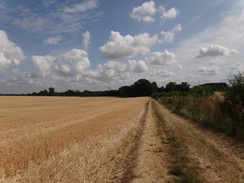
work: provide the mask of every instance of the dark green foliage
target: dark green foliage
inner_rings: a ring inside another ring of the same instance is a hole
[[[119,88],[119,95],[122,97],[132,97],[145,96],[149,96],[158,91],[158,88],[156,82],[151,83],[151,82],[145,79],[141,79],[137,81],[132,85],[130,86],[124,86]]]
[[[49,94],[47,90],[46,89],[44,90],[39,92],[37,95],[42,96],[48,96],[48,94]]]
[[[166,85],[165,90],[167,92],[175,91],[177,87],[177,86],[176,82],[170,82]]]
[[[240,73],[236,75],[235,74],[233,79],[229,80],[230,86],[226,91],[226,96],[225,94],[226,99],[234,105],[238,105],[242,106],[243,109],[244,105],[244,73]]]
[[[137,81],[132,85],[130,86],[125,86],[121,87],[117,90],[97,91],[91,91],[85,90],[82,92],[78,91],[80,90],[75,90],[75,91],[70,89],[64,92],[55,92],[55,88],[51,87],[50,87],[48,92],[45,88],[44,90],[39,92],[40,93],[33,92],[32,94],[28,94],[28,95],[39,96],[80,96],[84,97],[91,96],[108,96],[127,97],[132,97],[149,96],[153,94],[158,92],[158,87],[156,83],[157,82],[152,82],[152,83],[145,79],[141,79]]]
[[[177,85],[176,90],[178,91],[185,92],[189,92],[190,90],[190,85],[186,82],[182,82],[182,83]]]
[[[227,88],[227,84],[225,83],[206,83],[199,86],[206,86],[210,87],[215,91],[225,91]]]
[[[54,96],[55,94],[55,88],[51,87],[49,89],[48,95],[50,96]]]
[[[166,97],[181,96],[188,96],[191,94],[189,92],[185,92],[175,91],[170,91],[172,92],[167,92],[169,93],[165,92],[155,93],[150,96],[155,99],[156,99],[160,97]]]
[[[191,91],[191,95],[195,97],[204,97],[209,96],[214,94],[214,90],[209,86],[196,86],[192,88]]]
[[[183,82],[180,84],[176,84],[176,82],[169,82],[166,86],[164,90],[166,92],[178,91],[183,92],[189,92],[190,90],[190,86],[187,82]]]

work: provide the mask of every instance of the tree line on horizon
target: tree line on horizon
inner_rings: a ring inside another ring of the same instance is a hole
[[[121,87],[117,90],[95,91],[83,90],[85,91],[74,90],[76,91],[69,89],[67,91],[63,92],[56,92],[54,87],[50,87],[39,92],[34,92],[31,94],[27,94],[25,95],[32,96],[80,96],[84,97],[95,96],[105,96],[126,97],[133,97],[150,96],[153,94],[157,93],[166,92],[167,93],[176,91],[181,92],[189,92],[192,90],[196,90],[196,91],[204,88],[205,90],[218,91],[223,91],[227,88],[227,84],[225,83],[208,83],[197,86],[190,88],[190,84],[186,82],[181,82],[183,83],[178,84],[175,82],[170,82],[164,87],[158,87],[157,83],[155,82],[151,82],[146,79],[140,79],[133,84],[129,86],[123,86]]]

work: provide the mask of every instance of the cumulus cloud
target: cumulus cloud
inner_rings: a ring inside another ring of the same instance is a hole
[[[152,1],[148,1],[150,2],[145,2],[140,6],[133,8],[131,14],[130,12],[130,16],[131,18],[140,22],[142,21],[143,22],[152,22],[154,21],[154,17],[153,17],[156,13],[155,3]]]
[[[152,52],[149,57],[146,58],[146,60],[150,62],[153,65],[170,65],[175,62],[175,56],[173,52],[168,52],[170,51],[166,50],[162,52]]]
[[[139,73],[146,72],[148,69],[148,67],[145,63],[145,62],[141,60],[137,61],[133,60],[129,60],[128,63],[128,67],[127,67],[129,71]]]
[[[124,63],[116,61],[110,61],[106,63],[98,65],[96,70],[88,70],[84,72],[83,77],[91,79],[91,80],[99,82],[100,81],[109,83],[111,82],[115,82],[115,84],[117,84],[125,80],[129,79],[130,75],[130,73],[141,73],[146,72],[148,68],[146,65],[144,61],[140,60],[138,61],[134,60],[130,60],[126,63]]]
[[[93,71],[88,71],[87,74],[88,77],[98,81],[104,81],[109,82],[115,80],[119,81],[124,79],[127,78],[128,74],[126,70],[127,66],[127,64],[122,63],[115,61],[110,61],[108,62],[103,64],[99,64],[97,68],[97,70]]]
[[[44,42],[46,44],[56,45],[57,44],[62,40],[62,37],[60,36],[56,36],[54,37],[50,37],[45,39]]]
[[[43,77],[47,76],[50,72],[51,68],[53,64],[56,59],[55,57],[48,55],[44,56],[32,56],[32,60],[31,58],[33,64],[36,69],[32,74],[33,77]]]
[[[169,9],[167,12],[165,8],[161,6],[160,9],[160,10],[162,13],[161,18],[162,20],[171,19],[177,17],[178,13],[179,15],[179,10],[178,10],[174,7],[170,9]]]
[[[87,52],[84,50],[77,49],[73,49],[69,51],[60,55],[58,58],[58,60],[60,64],[55,66],[55,67],[54,71],[63,76],[73,76],[83,72],[85,69],[89,68],[90,64],[90,63]]]
[[[99,68],[101,68],[107,70],[114,70],[116,72],[124,72],[127,66],[126,64],[119,62],[114,61],[110,61],[104,64],[100,65],[99,64]]]
[[[197,58],[212,57],[219,56],[230,55],[238,53],[238,51],[234,49],[229,49],[223,46],[217,45],[211,45],[207,48],[200,48],[199,53],[195,58]]]
[[[156,35],[152,37],[147,33],[140,34],[134,37],[130,35],[123,36],[118,32],[111,31],[111,35],[109,36],[109,40],[107,41],[105,45],[101,46],[99,49],[101,52],[104,58],[107,58],[113,60],[124,59],[131,58],[138,55],[143,55],[148,52],[150,47],[157,43],[158,41],[157,35]]]
[[[182,29],[181,24],[179,24],[172,29],[172,30],[167,32],[161,31],[161,36],[162,34],[163,38],[161,42],[165,42],[170,43],[174,41],[175,33],[180,32]]]
[[[89,31],[86,31],[86,32],[82,34],[83,42],[82,40],[82,45],[83,49],[87,51],[89,47],[90,43],[91,35]]]
[[[25,85],[30,86],[34,82],[32,78],[31,79],[31,74],[27,72],[20,72],[19,69],[13,69],[12,71],[14,75],[15,76],[12,76],[10,80],[8,82],[13,84],[17,84],[22,86]]]
[[[4,72],[7,67],[14,65],[19,65],[19,64],[24,58],[24,54],[21,49],[20,47],[16,46],[13,42],[9,40],[7,35],[5,31],[1,30],[0,31],[0,72]]]
[[[203,66],[199,67],[195,70],[201,75],[217,75],[219,72],[219,67],[215,66],[205,67],[206,66]]]

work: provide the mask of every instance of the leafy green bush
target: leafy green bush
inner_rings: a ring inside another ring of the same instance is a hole
[[[195,97],[202,97],[209,96],[214,94],[214,90],[209,86],[196,86],[192,88],[191,91],[191,95]]]
[[[244,73],[240,73],[236,75],[235,74],[233,79],[229,80],[230,86],[227,90],[225,95],[226,99],[234,105],[240,105],[243,109],[244,105]]]

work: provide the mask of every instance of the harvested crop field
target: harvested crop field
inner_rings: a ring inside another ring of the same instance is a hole
[[[13,97],[0,96],[0,182],[130,182],[204,182],[243,182],[244,160],[243,144],[227,137],[201,128],[187,120],[175,115],[155,101],[146,97],[134,98],[96,97],[91,98],[73,97]]]

